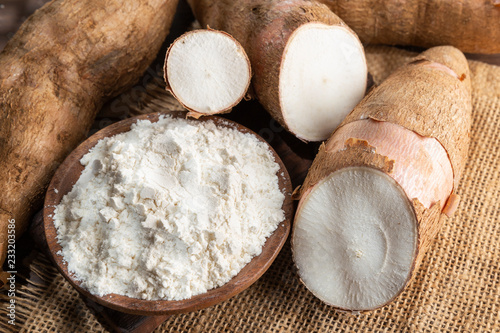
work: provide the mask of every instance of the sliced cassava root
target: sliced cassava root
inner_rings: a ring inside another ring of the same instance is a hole
[[[318,141],[326,139],[342,120],[362,98],[366,90],[367,70],[363,47],[355,34],[334,14],[324,5],[312,1],[296,0],[282,2],[269,0],[249,1],[234,1],[188,0],[196,16],[202,25],[225,31],[239,41],[247,53],[251,63],[253,72],[252,85],[257,99],[279,123],[299,138],[306,141]]]
[[[305,285],[318,297],[329,304],[333,304],[343,309],[363,310],[382,306],[404,287],[411,267],[416,245],[416,218],[410,203],[401,187],[390,177],[379,170],[363,167],[347,167],[334,172],[321,181],[306,198],[298,218],[299,222],[295,228],[294,247],[295,261]]]
[[[6,254],[8,227],[9,220],[15,220],[16,236],[20,236],[27,225],[31,215],[42,206],[42,200],[46,187],[57,167],[71,150],[84,139],[98,111],[105,101],[133,85],[147,68],[156,55],[168,33],[177,5],[177,0],[143,0],[137,1],[115,0],[104,1],[94,0],[56,0],[48,3],[28,18],[8,43],[0,55],[0,187],[2,191],[0,198],[0,263],[4,261]]]
[[[318,0],[327,5],[355,31],[363,42],[376,44],[409,45],[428,47],[440,45],[453,45],[464,52],[489,54],[500,53],[500,0],[471,0],[463,1],[441,0],[407,0],[403,2],[391,0],[376,1],[366,0]]]
[[[320,141],[326,139],[361,99],[365,94],[367,71],[362,47],[356,36],[350,31],[342,27],[334,27],[319,23],[308,23],[302,25],[293,32],[286,45],[283,54],[279,84],[283,122],[287,125],[290,131],[297,134],[301,139],[308,141]]]
[[[207,115],[226,112],[239,103],[246,93],[250,84],[251,74],[250,63],[244,49],[236,40],[226,33],[209,29],[207,30],[197,30],[189,32],[176,39],[169,48],[166,56],[164,70],[167,87],[180,103],[195,114],[203,114]]]
[[[459,199],[454,193],[464,168],[469,142],[471,103],[468,63],[462,53],[453,47],[436,47],[425,52],[387,78],[381,85],[370,92],[343,122],[326,143],[321,146],[300,191],[300,200],[295,219],[292,240],[293,255],[301,280],[321,300],[338,308],[351,311],[364,311],[379,308],[394,299],[412,279],[429,245],[439,230],[441,217],[452,215]]]

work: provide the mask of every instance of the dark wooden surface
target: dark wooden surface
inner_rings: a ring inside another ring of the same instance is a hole
[[[479,54],[466,54],[467,59],[475,60],[484,62],[486,63],[495,65],[500,66],[500,54],[485,55]]]

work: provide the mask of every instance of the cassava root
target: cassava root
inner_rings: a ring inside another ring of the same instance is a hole
[[[471,96],[468,64],[462,53],[454,47],[433,47],[395,72],[366,96],[346,118],[320,150],[311,167],[299,194],[300,200],[295,219],[292,240],[293,255],[301,280],[321,300],[340,309],[351,311],[366,311],[382,307],[399,295],[414,276],[427,249],[439,230],[443,216],[451,216],[458,205],[458,197],[455,192],[463,170],[468,151],[471,116]]]
[[[500,53],[500,0],[461,0],[457,1],[447,0],[407,0],[403,2],[391,0],[374,1],[370,0],[317,0],[327,5],[355,31],[363,42],[375,44],[404,45],[411,45],[425,47],[444,45],[452,45],[464,52],[486,54]]]
[[[27,19],[0,54],[0,187],[2,191],[0,198],[0,263],[6,259],[8,220],[15,220],[16,236],[20,236],[25,229],[32,214],[41,207],[44,192],[55,170],[65,157],[86,135],[98,111],[105,101],[125,90],[136,82],[154,58],[167,34],[177,5],[177,0],[154,1],[150,0],[131,1],[119,0],[100,1],[96,0],[56,0],[48,3]]]
[[[367,70],[363,47],[355,34],[334,14],[326,6],[313,1],[302,0],[280,1],[275,0],[241,1],[217,0],[188,0],[195,16],[202,26],[225,31],[233,36],[242,45],[249,57],[253,72],[252,85],[255,95],[260,102],[275,119],[288,130],[304,141],[320,141],[326,139],[364,95],[367,81]]]
[[[194,116],[209,115],[228,112],[243,99],[250,85],[251,72],[250,63],[244,50],[240,44],[227,33],[210,29],[189,31],[174,41],[167,51],[164,68],[164,76],[167,88],[178,101],[190,111],[190,115]]]

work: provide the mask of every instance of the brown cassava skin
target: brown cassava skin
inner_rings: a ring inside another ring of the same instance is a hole
[[[84,139],[99,109],[110,97],[115,96],[134,84],[153,60],[168,32],[177,4],[177,0],[143,0],[137,1],[115,0],[54,0],[30,16],[8,43],[0,56],[0,187],[2,191],[0,198],[0,263],[4,261],[6,256],[8,220],[15,219],[17,237],[24,231],[32,214],[41,207],[44,191],[57,167],[71,150]]]
[[[317,0],[327,5],[355,31],[363,42],[376,44],[409,45],[428,47],[443,45],[452,45],[464,52],[488,54],[500,53],[500,1],[496,0],[429,0],[425,1],[413,0],[400,1],[390,0]]]
[[[281,108],[279,90],[279,78],[282,59],[286,44],[291,34],[299,27],[310,22],[319,22],[329,25],[340,26],[351,32],[345,23],[325,6],[314,1],[300,0],[285,1],[269,0],[243,0],[239,1],[225,0],[187,0],[201,26],[225,31],[231,35],[240,42],[249,57],[253,73],[252,84],[255,95],[259,101],[273,117],[284,127],[289,130],[282,113]]]
[[[468,150],[471,121],[471,90],[468,64],[463,54],[455,48],[448,46],[432,48],[418,56],[410,63],[402,67],[392,74],[379,86],[371,91],[346,118],[336,131],[346,125],[362,120],[370,119],[376,122],[388,122],[398,125],[423,137],[436,139],[446,151],[453,171],[451,175],[455,191],[464,168]],[[354,137],[347,139],[342,148],[330,143],[336,140],[335,131],[326,144],[322,144],[300,191],[299,211],[304,200],[316,184],[332,173],[343,168],[357,166],[377,169],[393,177],[394,165],[399,159],[391,159],[378,153],[377,147],[366,141]],[[408,198],[414,209],[418,231],[417,248],[413,263],[406,285],[410,283],[427,249],[437,234],[446,212],[446,205],[442,210],[439,201],[429,208],[424,207],[417,198]],[[456,203],[458,197],[452,192],[448,200]]]

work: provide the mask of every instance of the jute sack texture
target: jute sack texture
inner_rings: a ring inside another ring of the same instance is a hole
[[[405,292],[391,304],[379,310],[358,316],[337,312],[317,300],[299,281],[291,257],[289,242],[266,274],[245,292],[219,305],[200,311],[171,317],[155,332],[500,332],[500,71],[500,67],[470,61],[473,91],[473,120],[469,158],[458,190],[461,200],[458,211],[453,218],[446,220],[438,237],[426,255],[416,278]],[[79,298],[76,291],[63,279],[41,254],[30,267],[41,278],[30,288],[22,287],[18,290],[17,305],[18,325],[14,331],[29,332],[107,332],[108,328],[102,326]],[[416,54],[390,47],[373,46],[366,49],[369,69],[378,84],[395,69]],[[6,314],[1,312],[0,332],[13,329],[5,324]],[[0,312],[5,310],[7,299],[2,301]]]

